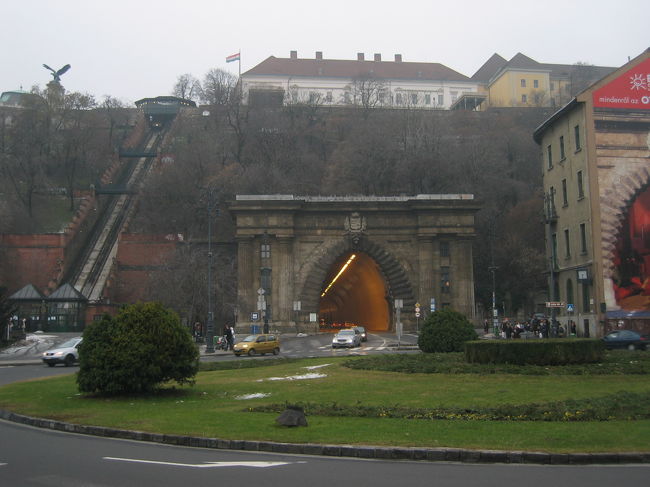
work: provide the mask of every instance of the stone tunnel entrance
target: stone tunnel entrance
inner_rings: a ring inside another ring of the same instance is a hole
[[[428,195],[410,196],[304,196],[282,195],[237,195],[236,200],[229,203],[230,212],[235,217],[237,250],[237,277],[236,326],[246,330],[261,324],[267,317],[270,329],[285,332],[318,332],[321,324],[356,324],[374,332],[392,332],[395,328],[395,300],[404,304],[399,315],[404,330],[417,330],[415,303],[433,300],[472,317],[474,312],[472,241],[475,235],[474,216],[479,208],[470,194]],[[442,290],[439,284],[443,277],[449,284]]]
[[[363,326],[369,331],[388,331],[391,327],[387,284],[376,262],[368,255],[362,252],[349,252],[340,256],[333,264],[323,284],[319,305],[319,317],[323,328],[338,328],[342,325],[353,325]]]

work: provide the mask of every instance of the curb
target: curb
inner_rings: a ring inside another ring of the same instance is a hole
[[[556,465],[631,464],[650,464],[650,452],[606,453],[571,453],[565,454],[540,452],[456,449],[452,448],[420,448],[314,444],[290,443],[281,443],[265,441],[232,440],[152,433],[95,426],[74,424],[23,415],[0,409],[0,419],[29,426],[65,432],[110,438],[123,439],[199,448],[309,455],[387,460],[401,460],[439,462],[484,463]]]

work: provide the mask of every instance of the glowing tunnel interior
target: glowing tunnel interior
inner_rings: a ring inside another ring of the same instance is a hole
[[[390,315],[387,297],[388,293],[387,285],[376,262],[367,254],[360,252],[342,254],[334,263],[323,283],[320,301],[319,317],[328,325],[350,323],[365,327],[370,331],[388,331],[390,327]]]

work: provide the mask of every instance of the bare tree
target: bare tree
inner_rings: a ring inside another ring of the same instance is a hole
[[[184,74],[179,76],[171,94],[177,97],[189,100],[193,100],[199,97],[201,90],[200,81],[190,74]]]
[[[224,106],[228,104],[232,94],[236,87],[237,81],[237,77],[230,73],[220,69],[215,68],[208,71],[204,77],[202,86],[201,87],[200,98],[203,103],[210,105],[219,105]]]
[[[352,83],[346,91],[347,95],[344,94],[344,101],[358,107],[363,108],[364,118],[368,118],[369,110],[375,108],[384,104],[386,93],[385,82],[371,73],[362,73],[352,79]]]

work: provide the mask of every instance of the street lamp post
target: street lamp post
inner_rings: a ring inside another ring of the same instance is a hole
[[[212,305],[212,275],[213,255],[211,246],[212,232],[212,227],[211,222],[214,209],[216,208],[217,200],[214,189],[209,189],[208,194],[207,210],[208,212],[208,270],[207,274],[208,284],[208,304],[207,309],[208,313],[206,335],[206,353],[214,353],[214,315]]]

